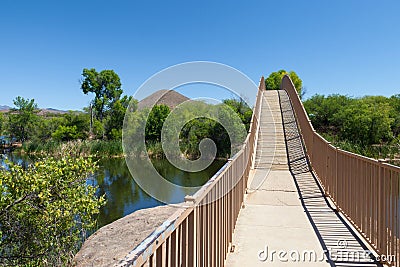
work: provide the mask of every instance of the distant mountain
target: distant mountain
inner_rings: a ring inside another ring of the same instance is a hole
[[[40,115],[47,114],[45,113],[50,114],[48,113],[55,114],[63,114],[68,113],[68,111],[60,110],[52,108],[47,108],[45,109],[39,109],[41,110],[37,113]]]
[[[6,105],[0,105],[0,110],[10,110],[8,109],[12,108]]]
[[[50,114],[64,114],[70,112],[68,111],[55,109],[53,108],[45,108],[43,109],[37,109],[39,110],[38,113],[39,115]],[[0,112],[3,113],[7,112],[12,108],[6,105],[0,105]]]
[[[173,90],[159,90],[147,97],[140,101],[139,100],[138,107],[139,110],[145,108],[151,107],[154,103],[158,105],[163,104],[168,106],[172,109],[183,102],[184,102],[190,99],[189,98]]]

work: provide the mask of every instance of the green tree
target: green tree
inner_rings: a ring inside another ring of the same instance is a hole
[[[100,121],[95,118],[93,121],[93,126],[92,131],[93,133],[96,138],[101,138],[105,136],[105,129],[104,124],[100,122]]]
[[[63,115],[64,119],[64,123],[62,126],[66,127],[73,131],[74,133],[69,140],[80,139],[88,138],[87,137],[90,129],[90,115],[86,113],[77,112],[73,112],[71,111]],[[75,128],[75,130],[72,129]]]
[[[217,147],[217,154],[227,154],[230,149],[230,144],[228,135],[221,125],[216,123],[216,121],[208,118],[196,118],[186,123],[180,134],[181,144],[180,143],[181,150],[183,150],[185,154],[189,155],[193,158],[198,158],[200,155],[199,144],[204,138],[208,138],[212,139],[215,143]],[[226,145],[229,144],[229,146]]]
[[[132,153],[126,156],[137,156],[146,151],[146,146],[140,141],[145,140],[145,133],[139,129],[145,129],[147,125],[146,121],[147,117],[147,112],[149,111],[146,107],[145,109],[137,110],[134,112],[128,112],[125,119],[129,127],[124,128],[124,140],[125,151],[129,151]]]
[[[1,112],[0,114],[0,136],[2,133],[4,124],[5,118],[4,120],[4,116]]]
[[[396,94],[398,95],[393,95],[389,100],[390,106],[392,107],[391,116],[393,119],[392,127],[392,131],[394,136],[399,136],[400,134],[400,94]]]
[[[44,143],[50,141],[48,140],[52,138],[52,133],[61,125],[65,124],[65,118],[61,116],[48,117],[42,116],[38,116],[37,118],[37,122],[35,126],[32,138],[31,138],[33,142],[40,143]]]
[[[128,107],[130,102],[132,99],[131,95],[130,97],[129,97],[125,95],[125,96],[120,99],[121,100],[116,100],[113,104],[109,112],[105,125],[105,133],[108,139],[113,140],[118,140],[122,138],[122,128],[127,107]],[[133,103],[133,108],[132,112],[136,110],[137,104],[137,103],[136,99]]]
[[[246,107],[237,100],[227,101],[230,105],[224,103],[217,105],[213,105],[199,101],[194,101],[189,105],[180,106],[174,113],[173,121],[178,123],[174,126],[170,126],[171,133],[179,131],[180,148],[182,152],[190,157],[195,158],[200,156],[199,143],[206,138],[213,140],[217,150],[217,157],[229,157],[237,152],[238,148],[242,146],[246,136],[246,130],[241,113],[235,113],[239,110],[246,114]],[[186,122],[181,130],[176,126],[180,125],[180,122]],[[232,108],[231,105],[237,108]]]
[[[389,141],[393,138],[390,126],[391,126],[392,120],[390,117],[390,107],[387,103],[383,104],[379,104],[371,99],[363,98],[349,105],[338,112],[335,117],[342,122],[342,126],[340,129],[340,135],[342,139],[350,140],[354,143],[360,144],[364,146],[368,146],[374,144],[378,144],[384,142]]]
[[[327,97],[320,95],[316,95],[304,101],[304,105],[314,127],[318,132],[327,134],[338,141],[347,141],[364,147],[391,141],[393,138],[393,134],[391,128],[394,120],[392,116],[393,110],[387,98],[376,96],[368,96],[357,99],[352,99],[346,96],[338,95],[331,95]]]
[[[326,97],[322,95],[316,95],[303,102],[304,106],[315,129],[326,138],[337,146],[345,150],[371,157],[379,158],[384,157],[393,157],[399,153],[400,127],[400,99],[399,95],[395,95],[389,98],[381,96],[367,96],[360,98],[352,98],[341,95],[330,95]]]
[[[81,88],[85,94],[94,93],[95,97],[93,101],[93,105],[95,117],[102,122],[105,117],[107,112],[117,100],[119,100],[122,93],[121,84],[119,76],[112,70],[102,70],[101,72],[97,72],[94,68],[90,69],[85,68],[82,73],[83,79],[81,83]]]
[[[53,138],[58,141],[68,141],[75,140],[79,138],[78,130],[76,125],[70,126],[66,126],[60,125],[52,135]]]
[[[340,111],[340,110],[345,108],[355,100],[352,99],[346,96],[336,94],[327,96],[321,95],[316,94],[310,98],[303,102],[305,108],[308,114],[315,129],[319,132],[325,133],[330,132],[333,134],[335,134],[339,132],[343,122],[337,115]]]
[[[290,77],[300,97],[302,97],[304,92],[303,93],[302,81],[297,74],[293,71],[288,72],[285,70],[279,70],[279,71],[271,73],[267,79],[265,79],[266,90],[279,90],[282,79],[287,73]]]
[[[29,100],[22,97],[18,96],[13,102],[16,107],[9,112],[8,131],[10,135],[17,138],[18,140],[23,142],[29,139],[30,136],[33,132],[34,125],[37,119],[36,110],[37,112],[37,105],[34,101],[34,99]]]
[[[150,112],[147,119],[145,132],[146,134],[146,142],[160,142],[161,140],[161,131],[165,120],[168,116],[170,112],[170,108],[166,105],[162,104],[160,105],[155,105]]]
[[[227,99],[223,100],[223,103],[233,109],[239,116],[246,127],[246,130],[249,130],[252,114],[252,110],[246,103],[242,98],[238,99]]]
[[[88,231],[94,228],[96,221],[94,215],[98,214],[100,208],[105,202],[103,197],[96,197],[96,188],[86,184],[86,179],[96,169],[96,165],[89,159],[64,157],[60,159],[49,158],[37,161],[36,163],[25,168],[19,165],[8,162],[8,168],[0,168],[0,265],[37,266],[58,266],[65,265],[71,260],[71,256],[77,251]]]

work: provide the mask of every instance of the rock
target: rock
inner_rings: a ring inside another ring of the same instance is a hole
[[[175,212],[180,208],[169,206],[160,206],[153,208],[139,210],[118,220],[99,229],[86,240],[80,250],[75,256],[73,262],[73,266],[85,267],[88,266],[112,266],[116,264],[138,245]]]

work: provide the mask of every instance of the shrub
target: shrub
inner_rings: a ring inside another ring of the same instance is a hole
[[[98,214],[100,207],[106,203],[103,197],[97,198],[95,194],[96,188],[85,183],[87,178],[97,167],[90,159],[63,157],[59,159],[49,158],[38,161],[27,168],[8,162],[8,168],[0,169],[0,264],[11,265],[40,266],[58,266],[68,264],[86,236],[87,231],[93,229],[96,221],[94,215]]]

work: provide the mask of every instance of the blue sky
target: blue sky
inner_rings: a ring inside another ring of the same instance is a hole
[[[260,77],[283,68],[296,71],[301,78],[309,96],[316,93],[325,94],[338,93],[352,96],[373,95],[391,95],[400,93],[398,78],[400,73],[400,1],[326,1],[322,0],[296,1],[95,1],[26,1],[2,0],[0,9],[0,104],[12,105],[12,99],[19,95],[28,98],[34,98],[40,107],[50,107],[62,109],[80,109],[89,103],[91,96],[85,96],[80,89],[79,79],[83,68],[113,69],[120,75],[125,93],[131,95],[147,78],[166,67],[188,61],[215,61],[229,65],[245,73],[257,84]]]

